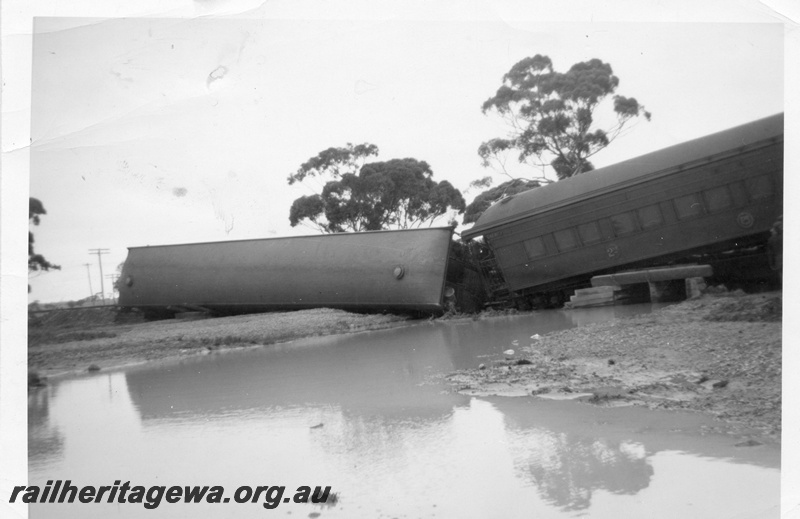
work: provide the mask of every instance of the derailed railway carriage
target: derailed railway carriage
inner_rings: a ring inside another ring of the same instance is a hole
[[[771,228],[782,214],[783,180],[783,114],[779,114],[503,199],[486,210],[473,227],[461,234],[471,247],[452,246],[453,227],[356,233],[130,248],[118,285],[120,306],[140,308],[150,313],[198,311],[224,313],[328,307],[359,311],[441,313],[454,306],[465,311],[480,309],[480,299],[523,307],[559,305],[577,288],[586,287],[594,275],[696,260],[722,265],[726,259],[759,256],[767,249]]]
[[[394,231],[384,231],[143,247],[130,247],[118,284],[120,306],[137,307],[151,314],[196,311],[227,313],[324,307],[354,310],[442,313],[448,301],[445,280],[453,229],[449,227]]]
[[[461,234],[465,240],[482,238],[481,269],[492,299],[508,299],[522,306],[562,302],[572,289],[587,286],[590,276],[628,268],[662,265],[672,260],[699,254],[711,255],[733,250],[762,247],[767,243],[770,228],[782,213],[783,181],[783,113],[772,116],[509,197],[488,208],[472,228]]]

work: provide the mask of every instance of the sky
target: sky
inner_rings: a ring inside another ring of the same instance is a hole
[[[537,0],[390,1],[386,0],[78,0],[4,0],[0,5],[2,96],[0,226],[0,439],[15,438],[17,449],[5,450],[0,490],[25,480],[25,302],[75,301],[99,290],[101,277],[95,249],[108,249],[102,260],[104,275],[112,274],[133,246],[313,234],[312,229],[289,227],[288,213],[292,200],[320,189],[322,184],[287,185],[285,178],[307,159],[327,147],[370,141],[380,148],[378,160],[411,157],[430,163],[436,180],[447,180],[466,192],[470,182],[487,174],[475,152],[482,141],[505,135],[498,119],[481,114],[480,105],[499,88],[504,73],[520,59],[537,54],[550,56],[557,71],[593,57],[609,63],[621,81],[617,93],[638,99],[653,115],[651,122],[640,122],[592,160],[597,168],[782,111],[787,112],[787,170],[797,171],[798,116],[796,63],[800,63],[799,8],[794,0],[551,1]],[[28,278],[24,254],[27,232],[24,205],[28,195],[40,199],[48,211],[34,231],[36,250],[63,269]],[[785,501],[796,506],[800,467],[785,463]],[[784,431],[800,430],[797,413],[784,413]],[[794,206],[787,204],[787,250],[791,251]],[[783,445],[785,459],[799,459],[791,440]],[[785,365],[797,365],[797,355],[788,347],[784,352]],[[791,295],[796,278],[788,268],[784,278]],[[786,175],[787,193],[797,192],[795,177]],[[791,316],[797,301],[787,296],[783,308]],[[788,338],[798,331],[790,318],[784,328]]]
[[[598,167],[783,111],[783,24],[774,23],[576,23],[496,20],[400,19],[270,19],[252,12],[248,17],[130,18],[36,17],[33,24],[29,155],[30,195],[41,200],[48,213],[34,230],[36,250],[62,269],[31,277],[29,301],[54,302],[80,299],[101,291],[100,265],[94,249],[108,249],[101,259],[106,293],[111,292],[111,277],[132,246],[260,238],[316,233],[313,228],[289,226],[288,213],[293,199],[321,191],[322,181],[289,186],[285,178],[309,158],[328,147],[369,141],[381,149],[377,160],[412,157],[430,163],[436,180],[449,180],[471,200],[479,191],[468,191],[470,182],[493,172],[482,167],[476,150],[482,141],[507,135],[500,118],[481,113],[481,105],[501,84],[503,74],[518,60],[538,53],[550,56],[557,70],[565,71],[576,62],[597,58],[609,63],[620,80],[619,94],[636,97],[653,115],[652,122],[640,120],[592,161]],[[536,170],[516,168],[517,174],[537,174]]]

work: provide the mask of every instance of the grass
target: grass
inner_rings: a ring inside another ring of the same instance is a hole
[[[81,331],[63,332],[47,330],[37,331],[33,331],[29,330],[28,339],[30,345],[55,344],[78,341],[86,341],[103,338],[111,338],[118,337],[116,333],[99,330],[95,331]]]

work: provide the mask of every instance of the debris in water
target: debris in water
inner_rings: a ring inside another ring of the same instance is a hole
[[[309,427],[312,429],[318,429],[323,427],[324,425],[324,423],[320,423],[316,425]]]
[[[515,353],[516,352],[512,349],[508,349],[510,350],[506,350],[502,353],[505,355],[514,355]]]
[[[541,340],[541,336],[538,334],[534,334],[529,338],[537,340]]]

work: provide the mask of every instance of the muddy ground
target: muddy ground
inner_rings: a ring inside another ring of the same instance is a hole
[[[656,408],[697,410],[709,414],[767,441],[779,441],[781,426],[781,292],[750,295],[724,292],[670,306],[654,313],[533,337],[502,360],[444,376],[454,390],[471,395],[530,395],[540,398],[578,398],[597,405],[643,405]],[[47,382],[41,378],[230,349],[272,344],[310,336],[347,333],[409,325],[413,322],[402,316],[357,314],[327,309],[248,315],[213,319],[145,321],[137,313],[119,314],[109,309],[79,309],[33,314],[29,324],[29,379],[33,385]],[[491,319],[492,313],[462,318]]]
[[[532,337],[528,344],[522,344],[500,361],[451,374],[445,378],[461,393],[473,395],[533,395],[540,398],[576,398],[599,405],[642,405],[654,408],[695,410],[711,414],[726,424],[724,428],[770,441],[780,441],[781,421],[781,322],[782,297],[779,292],[750,295],[738,293],[706,294],[701,298],[670,306],[653,313]]]
[[[118,313],[112,308],[85,308],[34,314],[29,318],[28,337],[28,368],[35,384],[37,376],[46,377],[84,371],[93,371],[164,359],[209,353],[225,349],[261,346],[295,340],[300,338],[381,329],[405,325],[407,317],[385,314],[372,315],[351,313],[339,310],[321,309],[281,312],[201,319],[175,319],[147,321],[138,312]]]

